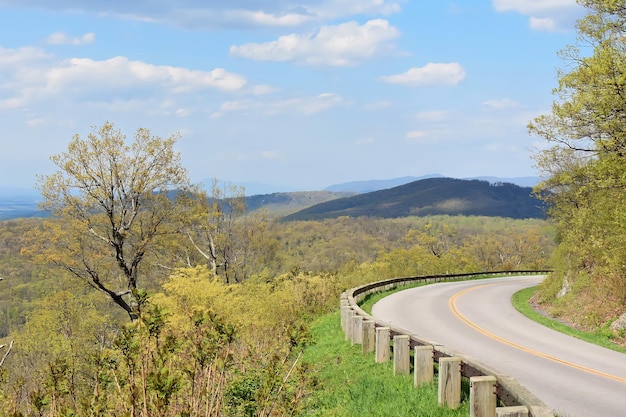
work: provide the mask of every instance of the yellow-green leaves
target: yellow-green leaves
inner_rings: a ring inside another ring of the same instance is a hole
[[[75,135],[66,152],[50,157],[58,168],[57,172],[39,179],[44,201],[42,206],[51,212],[53,220],[46,223],[44,229],[31,234],[31,252],[38,254],[41,259],[62,267],[108,296],[133,318],[138,314],[136,301],[131,300],[139,287],[140,268],[146,256],[158,248],[164,235],[174,231],[173,218],[181,219],[175,213],[183,208],[176,205],[175,198],[188,192],[189,184],[186,171],[180,164],[180,155],[172,149],[179,136],[175,135],[165,139],[152,135],[148,129],[138,128],[133,142],[128,143],[126,136],[111,123],[107,122],[85,138]]]
[[[557,227],[559,246],[554,263],[556,272],[551,279],[561,281],[562,290],[557,293],[572,307],[571,312],[594,310],[602,320],[590,320],[585,323],[595,327],[626,308],[626,267],[623,244],[626,237],[626,8],[623,1],[609,0],[578,0],[590,13],[578,22],[579,44],[561,51],[567,67],[559,73],[559,85],[555,90],[558,100],[553,104],[552,115],[538,117],[529,125],[530,131],[546,139],[552,147],[539,153],[536,160],[541,173],[549,177],[535,190],[551,204],[551,215]],[[599,289],[611,295],[595,305],[589,301],[599,297],[590,297]],[[547,284],[544,288],[552,288],[551,293],[555,297],[555,285]]]

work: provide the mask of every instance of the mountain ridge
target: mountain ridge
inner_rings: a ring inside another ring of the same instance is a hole
[[[481,180],[465,180],[443,177],[422,179],[395,187],[328,201],[301,210],[282,218],[287,221],[296,220],[317,220],[342,216],[358,217],[363,216],[389,218],[436,215],[474,215],[516,218],[545,218],[545,204],[532,195],[532,188],[504,182],[493,183]]]

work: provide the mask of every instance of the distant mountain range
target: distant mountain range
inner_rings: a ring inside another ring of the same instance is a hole
[[[436,178],[447,178],[439,174],[424,175],[426,176],[414,177],[410,176],[381,180],[372,180],[349,182],[328,186],[324,191],[343,192],[349,192],[366,193],[394,187],[425,179]],[[541,181],[541,178],[532,176],[525,177],[502,178],[490,176],[478,177],[462,178],[466,180],[476,180],[487,181],[491,183],[509,183],[524,187],[533,187]]]
[[[393,218],[411,216],[446,215],[468,215],[493,216],[513,218],[545,218],[545,208],[542,202],[532,195],[532,188],[504,182],[491,183],[483,180],[467,180],[443,178],[427,178],[390,188],[333,200],[314,205],[284,217],[284,220],[315,220],[345,216],[357,217],[362,216]]]
[[[501,215],[507,217],[542,217],[542,211],[536,208],[542,204],[530,196],[531,188],[541,180],[537,177],[499,178],[495,177],[482,177],[475,179],[452,179],[436,174],[420,177],[404,177],[385,180],[358,181],[332,185],[321,191],[277,192],[266,194],[249,194],[246,198],[248,211],[253,211],[262,208],[275,215],[284,216],[288,219],[323,218],[345,215],[365,215],[391,217],[402,215],[453,214],[468,214]],[[41,217],[47,214],[37,209],[42,197],[37,190],[0,187],[0,220],[22,217]],[[521,204],[516,208],[511,207],[503,208],[502,203],[507,200]],[[430,191],[416,191],[430,183]],[[507,197],[504,192],[511,192]]]

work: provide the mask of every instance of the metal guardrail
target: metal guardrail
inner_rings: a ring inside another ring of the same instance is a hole
[[[366,320],[373,320],[375,327],[386,327],[390,329],[391,338],[396,335],[408,335],[412,346],[433,346],[433,355],[436,362],[443,357],[458,357],[462,358],[461,372],[462,376],[469,378],[476,376],[492,376],[496,378],[496,392],[498,400],[506,406],[526,406],[529,417],[554,417],[554,412],[513,378],[509,376],[495,372],[487,366],[472,359],[466,358],[463,355],[424,339],[401,328],[396,327],[375,318],[360,308],[359,304],[367,295],[419,283],[433,283],[518,275],[538,275],[553,272],[549,270],[523,270],[521,271],[501,271],[460,274],[419,276],[388,279],[364,285],[347,290],[342,295],[342,304],[346,304],[354,313]]]

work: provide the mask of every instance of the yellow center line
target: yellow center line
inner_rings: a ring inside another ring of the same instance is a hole
[[[481,334],[489,338],[497,341],[506,345],[545,359],[573,368],[592,374],[626,384],[626,379],[567,361],[558,358],[513,342],[488,331],[470,320],[464,315],[460,311],[456,303],[460,297],[472,291],[497,284],[491,283],[468,288],[457,293],[448,300],[448,305],[454,316],[467,325]]]

